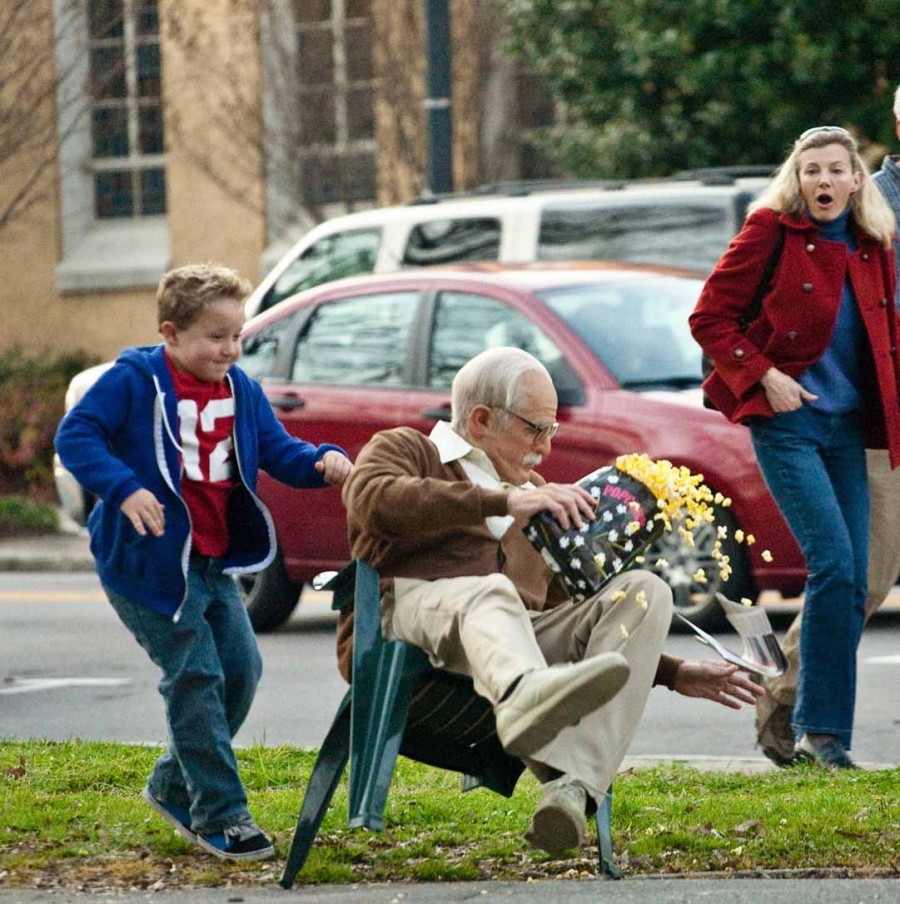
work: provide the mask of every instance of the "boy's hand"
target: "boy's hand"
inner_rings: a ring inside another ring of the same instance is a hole
[[[131,523],[140,536],[146,536],[147,528],[155,537],[161,537],[164,533],[165,526],[164,507],[149,490],[141,489],[136,491],[126,498],[121,505],[121,510]]]
[[[342,454],[334,450],[328,450],[315,465],[315,469],[320,472],[327,483],[335,485],[342,485],[353,469],[353,463]]]

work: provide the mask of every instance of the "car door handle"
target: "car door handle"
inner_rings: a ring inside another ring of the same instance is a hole
[[[274,408],[287,409],[298,409],[305,406],[305,402],[301,397],[291,395],[280,397],[270,397],[269,401]]]
[[[421,413],[422,417],[426,419],[440,421],[451,421],[451,409],[448,407],[442,407],[440,408],[427,408],[422,410]]]

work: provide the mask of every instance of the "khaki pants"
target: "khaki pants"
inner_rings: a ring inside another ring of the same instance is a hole
[[[567,603],[541,613],[526,610],[512,582],[502,575],[442,579],[434,581],[395,579],[393,599],[385,598],[382,621],[385,638],[405,640],[424,649],[434,666],[472,677],[477,692],[496,705],[513,682],[526,672],[560,663],[578,661],[605,652],[617,651],[626,657],[632,671],[627,684],[611,701],[562,732],[526,762],[542,782],[551,778],[554,770],[582,781],[597,799],[606,792],[632,740],[650,690],[672,617],[671,591],[662,581],[648,572],[632,571],[615,577],[600,594],[582,603]],[[638,592],[644,590],[646,607],[637,602]],[[614,601],[620,590],[626,595]]]
[[[865,604],[865,620],[869,619],[881,606],[900,574],[900,468],[891,471],[888,450],[876,449],[866,451],[870,510],[869,553],[867,579],[868,589]],[[800,641],[802,613],[797,614],[781,644],[791,667],[781,676],[766,682],[766,689],[778,702],[792,706],[795,702],[800,659]]]

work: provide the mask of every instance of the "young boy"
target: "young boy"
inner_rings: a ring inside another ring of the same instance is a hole
[[[231,742],[248,713],[261,673],[261,659],[253,630],[232,576],[257,571],[269,564],[276,550],[270,513],[255,494],[259,467],[293,487],[317,487],[343,483],[353,467],[341,448],[330,445],[315,446],[287,435],[258,385],[238,367],[244,301],[252,287],[229,268],[195,264],[173,270],[162,276],[157,295],[161,345],[127,349],[59,425],[56,448],[67,468],[100,499],[90,519],[91,548],[101,582],[116,613],[164,674],[159,688],[166,705],[169,747],[156,763],[143,793],[144,799],[184,837],[220,859],[262,860],[273,855],[273,845],[251,818]]]

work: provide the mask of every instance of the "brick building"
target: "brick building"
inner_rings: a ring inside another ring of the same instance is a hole
[[[153,292],[162,271],[198,259],[228,263],[255,282],[291,239],[325,217],[363,206],[403,202],[427,189],[425,0],[10,0],[17,38],[0,49],[0,104],[17,130],[11,131],[12,152],[0,156],[0,216],[25,191],[30,204],[0,225],[0,350],[18,346],[30,354],[80,349],[107,358],[124,345],[156,341]],[[495,180],[546,174],[527,139],[528,129],[548,117],[548,106],[505,54],[494,0],[451,0],[453,172],[457,189]]]

